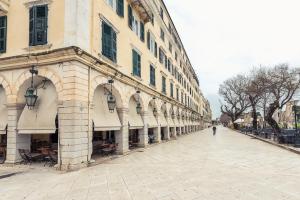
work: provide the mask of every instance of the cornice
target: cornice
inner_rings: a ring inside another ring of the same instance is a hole
[[[118,81],[136,88],[137,87],[142,91],[152,96],[159,97],[161,100],[178,106],[182,109],[193,111],[193,110],[189,108],[169,97],[165,95],[160,93],[154,89],[136,80],[132,77],[122,73],[117,69],[112,66],[108,63],[102,61],[88,53],[78,47],[71,46],[68,47],[41,52],[36,53],[24,54],[10,57],[6,57],[0,58],[0,71],[6,71],[27,68],[33,65],[42,66],[57,64],[65,62],[72,62],[76,61],[87,66],[92,68],[101,73],[107,76],[113,77],[114,79]]]

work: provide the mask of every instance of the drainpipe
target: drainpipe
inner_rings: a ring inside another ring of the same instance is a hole
[[[91,152],[90,151],[90,135],[89,135],[91,130],[90,129],[91,124],[90,123],[90,117],[91,119],[90,114],[90,95],[91,87],[90,89],[91,85],[91,68],[89,65],[88,72],[88,130],[87,134],[88,138],[88,147],[87,162],[89,163],[91,159],[90,160],[90,156],[89,158]]]

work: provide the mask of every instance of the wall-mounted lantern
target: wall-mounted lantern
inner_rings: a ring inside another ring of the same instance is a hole
[[[33,79],[34,75],[38,75],[38,69],[37,71],[33,65],[32,68],[30,70],[31,76],[32,74],[31,81],[31,86],[27,89],[25,95],[24,95],[26,102],[27,107],[28,105],[28,109],[32,110],[34,107],[36,103],[38,98],[37,91],[33,84]]]
[[[176,116],[174,111],[172,111],[171,116],[173,120],[175,117]]]
[[[158,112],[156,108],[154,108],[153,111],[153,115],[156,116],[157,116]]]
[[[136,92],[138,96],[138,99],[136,109],[137,114],[141,114],[142,108],[140,101],[140,95],[139,97],[140,91],[139,90]]]
[[[108,82],[109,83],[111,87],[108,95],[107,96],[107,102],[109,110],[109,112],[113,113],[116,107],[116,99],[114,95],[112,93],[112,86],[114,82],[111,78]]]

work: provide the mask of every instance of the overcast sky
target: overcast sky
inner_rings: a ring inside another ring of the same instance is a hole
[[[211,101],[214,112],[214,117],[219,116],[218,95],[218,87],[224,80],[238,73],[247,71],[253,67],[261,64],[270,66],[279,63],[288,63],[294,67],[300,67],[300,0],[164,0],[167,6],[173,20],[200,81],[200,86],[205,96]]]

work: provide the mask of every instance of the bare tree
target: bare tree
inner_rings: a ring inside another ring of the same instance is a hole
[[[260,67],[261,68],[254,68],[249,75],[249,76],[246,77],[246,84],[244,89],[244,93],[248,96],[249,102],[251,106],[252,110],[252,114],[253,122],[252,120],[253,126],[253,128],[256,129],[258,128],[257,119],[257,107],[258,105],[261,101],[265,92],[265,86],[264,79],[261,78],[261,76],[265,74],[264,71],[265,71],[264,68]]]
[[[237,76],[227,80],[221,85],[220,84],[219,93],[223,98],[223,104],[221,107],[221,111],[223,114],[227,114],[231,119],[234,125],[234,128],[237,130],[238,126],[235,122],[243,113],[250,105],[248,100],[248,96],[246,94],[244,89],[247,83],[247,80],[245,76],[241,75],[237,75]]]
[[[267,110],[266,118],[265,118],[269,125],[278,133],[280,133],[280,128],[277,123],[273,116],[276,110],[282,109],[284,105],[292,99],[296,91],[300,85],[299,75],[295,69],[291,69],[287,64],[281,64],[267,70],[260,74],[259,81],[264,84],[265,92],[269,94],[269,96],[272,100]]]

